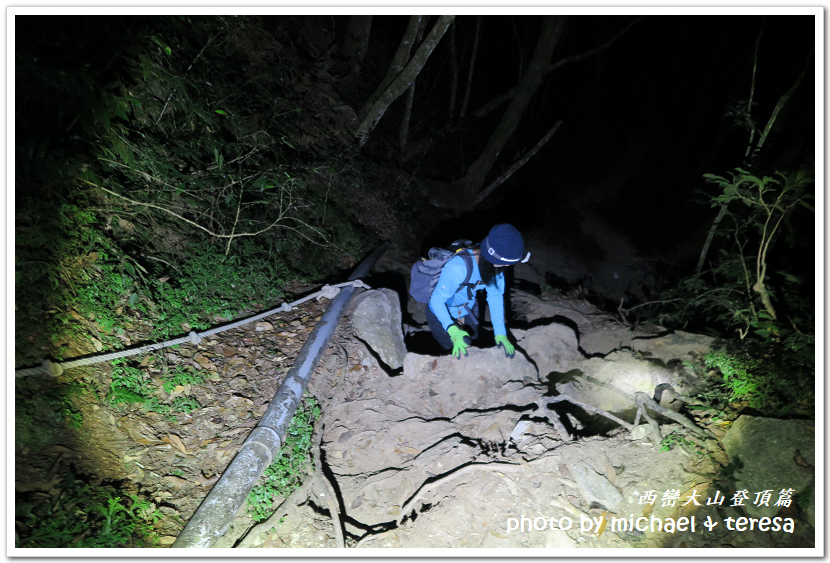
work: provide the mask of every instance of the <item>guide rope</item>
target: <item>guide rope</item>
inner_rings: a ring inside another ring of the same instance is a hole
[[[204,338],[257,321],[279,312],[289,312],[295,307],[309,300],[324,298],[331,300],[336,297],[342,287],[351,286],[372,289],[360,279],[332,285],[325,285],[317,292],[309,295],[290,303],[283,303],[281,306],[233,323],[201,332],[191,331],[186,336],[164,342],[147,344],[142,346],[64,362],[54,362],[47,360],[39,366],[15,370],[15,377],[34,375],[42,373],[58,376],[68,369],[105,362],[124,357],[146,353],[156,350],[177,345],[190,343],[198,345]]]

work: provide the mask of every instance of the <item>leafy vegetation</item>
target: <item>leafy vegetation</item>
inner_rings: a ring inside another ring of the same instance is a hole
[[[801,173],[757,176],[739,168],[728,177],[709,174],[706,179],[718,187],[720,192],[710,198],[712,207],[721,206],[727,220],[718,227],[717,252],[708,269],[685,277],[664,294],[656,321],[667,326],[704,328],[721,339],[720,347],[704,357],[696,368],[715,376],[714,385],[705,398],[720,405],[733,404],[778,416],[804,411],[814,395],[813,382],[815,371],[814,303],[812,281],[795,272],[802,272],[789,249],[807,245],[803,239],[813,233],[798,228],[813,215],[811,187],[813,181]]]
[[[171,367],[169,372],[163,378],[164,380],[163,387],[166,393],[171,393],[177,385],[197,385],[205,381],[206,376],[191,367],[187,366],[176,365]]]
[[[114,405],[120,405],[139,404],[146,411],[170,416],[175,420],[175,413],[189,413],[202,407],[194,397],[182,396],[175,397],[166,402],[159,398],[160,389],[150,376],[143,370],[133,365],[124,358],[113,360],[112,379],[108,396],[109,401]],[[203,382],[207,379],[205,375],[190,367],[180,366],[173,366],[163,378],[162,388],[169,394],[179,385],[195,385]]]
[[[699,444],[690,439],[679,431],[676,431],[664,436],[660,444],[660,451],[667,452],[678,446],[691,455],[704,455],[708,452]]]
[[[250,493],[247,502],[249,511],[256,523],[265,520],[274,512],[274,503],[279,497],[286,498],[301,485],[304,479],[311,471],[311,453],[314,424],[320,415],[320,408],[313,397],[305,395],[292,419],[287,432],[285,445],[272,463],[265,470],[259,484]]]
[[[112,485],[96,486],[79,481],[70,473],[60,485],[57,492],[46,502],[42,498],[17,503],[15,507],[16,530],[15,545],[19,548],[93,548],[152,547],[158,542],[152,526],[162,517],[154,505],[134,495],[122,496]]]
[[[40,21],[76,50],[68,51],[25,39],[45,35],[25,33],[34,20],[19,17],[16,75],[21,114],[32,121],[19,126],[16,147],[16,361],[18,365],[39,364],[45,357],[64,358],[122,346],[129,341],[165,339],[262,306],[278,305],[289,282],[311,275],[319,279],[338,266],[331,253],[360,255],[370,243],[335,213],[326,214],[329,192],[309,187],[302,178],[308,168],[281,129],[301,108],[273,102],[284,86],[276,72],[241,75],[248,58],[262,56],[271,40],[255,18],[171,17],[112,20]],[[101,25],[114,51],[104,54],[84,26]],[[247,37],[257,37],[263,47],[255,53],[234,41],[243,28]]]
[[[717,373],[716,384],[723,403],[732,403],[774,416],[781,416],[812,413],[814,394],[814,367],[813,362],[797,363],[791,353],[774,346],[760,347],[750,343],[723,343],[721,347],[705,355],[703,359],[703,365]]]
[[[59,436],[68,430],[81,428],[84,422],[83,415],[73,402],[73,397],[83,393],[83,387],[77,384],[54,385],[51,381],[49,385],[32,384],[27,387],[15,387],[15,436],[17,444],[23,445],[34,450],[39,450],[51,443],[55,436]]]
[[[774,177],[759,177],[739,168],[729,178],[708,174],[707,180],[717,185],[722,192],[710,198],[711,206],[727,206],[729,222],[719,227],[720,249],[709,270],[685,277],[664,296],[665,307],[658,318],[659,322],[676,325],[693,319],[705,321],[710,328],[733,333],[741,339],[751,336],[757,340],[789,341],[792,350],[809,346],[814,321],[812,293],[805,278],[786,270],[786,251],[776,251],[776,243],[782,240],[792,248],[798,242],[794,212],[799,208],[813,214],[812,195],[808,190],[813,181],[800,173],[788,175],[776,173]],[[733,204],[741,204],[735,210]]]

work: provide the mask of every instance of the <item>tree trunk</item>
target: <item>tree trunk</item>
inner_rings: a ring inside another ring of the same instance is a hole
[[[419,31],[421,31],[425,23],[427,16],[413,15],[410,19],[401,41],[396,51],[384,77],[378,86],[362,107],[360,113],[361,119],[367,114],[369,110],[388,86],[403,69],[410,58],[411,52],[413,45],[419,38]]]
[[[354,15],[349,18],[341,51],[341,55],[350,73],[357,72],[360,68],[368,48],[372,21],[373,16],[359,15]]]
[[[562,120],[556,122],[552,128],[546,134],[535,146],[522,157],[514,162],[505,172],[493,181],[484,189],[479,192],[476,196],[474,202],[476,204],[480,203],[511,176],[529,161],[540,149],[544,147],[556,132],[561,125]]]
[[[414,99],[415,87],[416,85],[414,81],[409,88],[407,93],[406,104],[404,114],[399,131],[399,146],[402,153],[405,152],[408,138],[408,134],[412,107]]]
[[[773,125],[779,113],[789,98],[801,82],[806,72],[807,68],[805,67],[797,78],[795,82],[787,92],[780,97],[770,117],[758,142],[751,153],[751,157],[745,164],[750,171],[754,162],[757,158],[758,154],[770,132]],[[727,209],[727,204],[723,203],[720,207],[718,214],[709,230],[696,267],[696,273],[700,273],[715,233],[721,220],[725,214]],[[751,143],[747,148],[746,155],[750,154]],[[754,91],[754,69],[753,72],[753,79],[752,88]]]
[[[456,26],[453,26],[450,30],[450,52],[451,74],[451,87],[449,104],[448,119],[447,124],[452,123],[454,117],[459,79],[457,54],[456,43],[456,34],[455,32]]]
[[[473,46],[471,58],[469,65],[469,69],[467,78],[465,94],[460,111],[460,118],[463,119],[465,118],[471,90],[474,66],[476,60],[480,35],[480,31],[482,19],[482,16],[478,16],[476,26]]]
[[[438,20],[423,42],[403,69],[394,79],[367,111],[355,134],[360,140],[360,147],[364,144],[368,135],[376,125],[390,105],[404,92],[410,87],[432,53],[437,44],[454,20],[455,16],[441,15]]]
[[[541,83],[550,63],[555,48],[561,37],[565,21],[564,16],[546,16],[543,22],[541,34],[527,71],[522,77],[515,94],[496,128],[491,135],[482,153],[469,168],[465,176],[456,181],[448,191],[459,192],[463,200],[469,200],[470,208],[474,203],[475,196],[481,189],[488,174],[505,145],[515,131],[525,108]]]

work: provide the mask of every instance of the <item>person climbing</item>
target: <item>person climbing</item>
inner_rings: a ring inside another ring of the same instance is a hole
[[[496,224],[479,245],[461,250],[444,265],[437,283],[425,308],[426,317],[433,336],[444,349],[452,351],[452,355],[457,358],[467,355],[466,347],[479,335],[479,308],[475,293],[484,288],[497,345],[503,348],[508,359],[515,356],[515,346],[508,340],[504,314],[505,268],[528,260],[531,253],[525,252],[523,236],[512,224]],[[471,259],[461,254],[466,253]],[[462,326],[470,331],[462,330]]]

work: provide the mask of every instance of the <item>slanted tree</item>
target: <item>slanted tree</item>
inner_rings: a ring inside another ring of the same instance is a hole
[[[431,130],[430,133],[407,145],[406,151],[402,156],[402,160],[410,160],[423,155],[439,140],[466,130],[477,120],[488,115],[514,98],[519,86],[514,86],[494,97],[471,113],[467,112],[472,82],[473,70],[480,40],[482,17],[479,16],[476,26],[472,57],[470,63],[465,94],[458,120],[444,128]],[[546,69],[545,76],[566,65],[582,61],[609,48],[635,25],[644,19],[640,17],[632,21],[624,28],[608,40],[601,44],[580,53],[556,59]],[[550,129],[530,152],[537,152],[551,137]],[[510,168],[514,173],[517,169],[516,162]],[[525,162],[530,159],[522,157],[521,161]],[[481,191],[487,190],[495,182],[491,182],[490,186]],[[508,178],[503,176],[502,182]]]
[[[465,117],[470,95],[473,78],[473,73],[477,56],[479,43],[481,32],[482,15],[477,17],[474,39],[471,57],[469,64],[465,93],[462,103],[459,116],[462,120]]]
[[[400,71],[395,76],[392,69],[387,73],[387,77],[394,75],[388,84],[367,108],[361,112],[361,122],[354,133],[358,137],[360,146],[364,144],[369,134],[374,128],[392,103],[411,86],[421,71],[440,40],[454,20],[455,16],[447,15],[442,15],[438,19],[429,33]],[[404,37],[407,38],[412,24],[411,20]],[[403,44],[398,51],[404,50]],[[393,65],[397,61],[393,59]]]
[[[402,152],[405,152],[409,136],[409,129],[411,118],[412,109],[414,101],[416,82],[414,79],[407,91],[406,103],[405,104],[404,113],[399,130],[399,146]],[[422,41],[425,27],[422,20],[417,29],[415,42],[418,44]]]
[[[357,72],[361,67],[368,48],[371,30],[373,16],[369,15],[353,15],[349,17],[344,35],[341,48],[341,57],[348,73],[352,73]]]
[[[756,143],[755,142],[755,135],[759,132],[751,113],[753,101],[757,63],[758,50],[763,30],[756,41],[752,75],[752,80],[749,99],[746,104],[746,110],[737,112],[736,119],[742,120],[749,131],[749,138],[744,157],[743,167],[751,171],[756,160],[781,110],[800,84],[806,73],[808,66],[812,60],[812,55],[808,60],[807,64],[789,89],[780,97]],[[720,204],[718,213],[709,229],[696,266],[696,273],[701,272],[714,237],[719,225],[727,213],[728,201]]]
[[[464,176],[452,184],[448,190],[445,186],[440,189],[435,189],[430,195],[430,200],[434,205],[459,210],[468,210],[475,207],[477,195],[481,190],[488,175],[504,147],[515,131],[521,119],[522,114],[541,83],[548,69],[555,49],[561,38],[566,19],[564,16],[546,16],[543,21],[541,33],[527,71],[523,74],[509,105],[478,158],[471,164]]]

